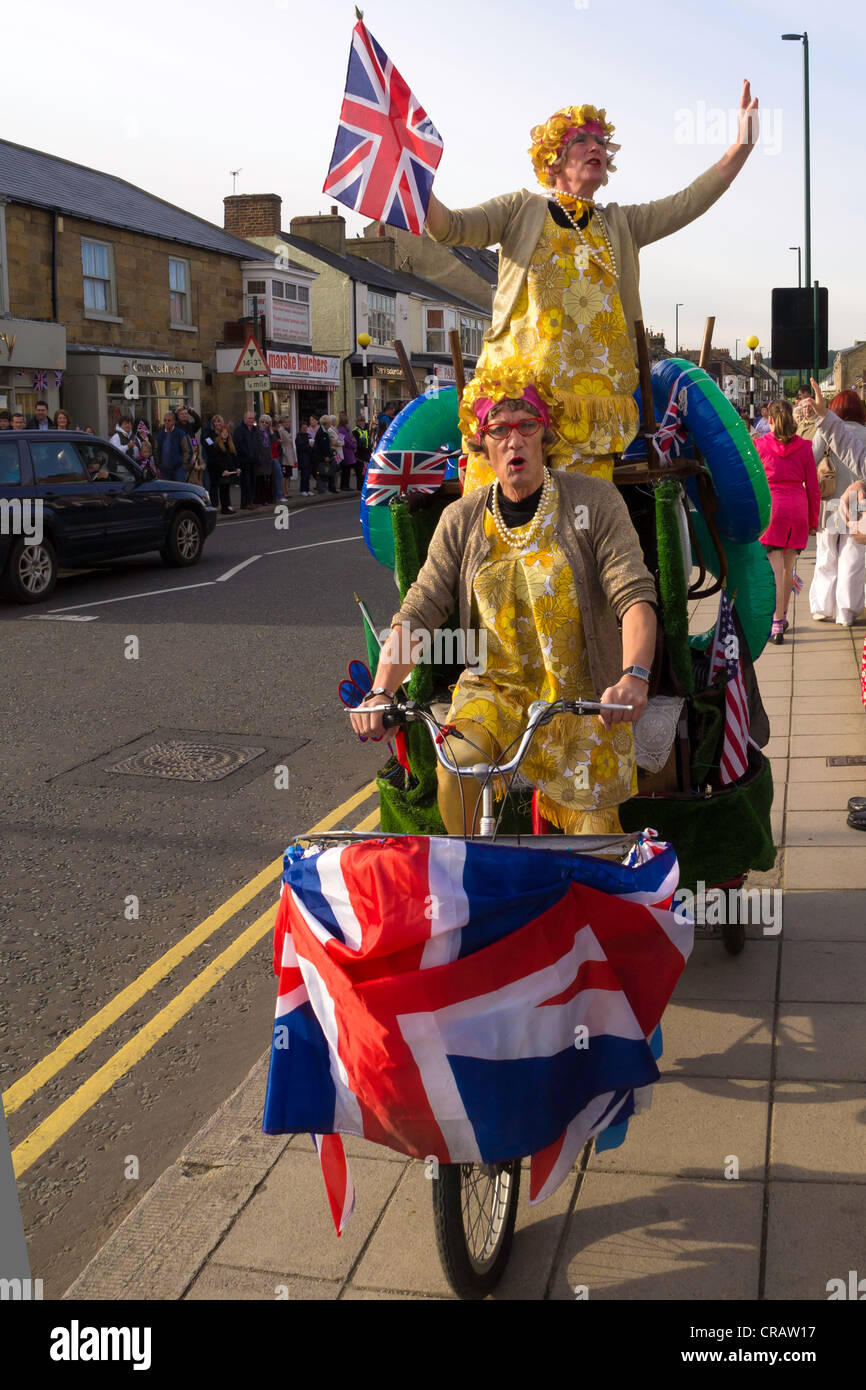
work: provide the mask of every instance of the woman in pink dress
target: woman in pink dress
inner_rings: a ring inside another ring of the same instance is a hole
[[[756,441],[756,448],[764,467],[770,489],[772,506],[770,524],[759,540],[765,547],[774,573],[776,588],[776,604],[770,640],[779,645],[788,626],[787,610],[792,590],[796,556],[805,547],[809,534],[817,530],[820,508],[820,491],[811,443],[797,434],[791,405],[786,399],[770,403],[769,412],[772,430]]]

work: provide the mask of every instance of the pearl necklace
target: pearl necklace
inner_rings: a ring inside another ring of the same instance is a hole
[[[494,526],[499,537],[508,548],[526,548],[534,539],[536,534],[540,529],[553,488],[553,481],[550,471],[545,467],[545,478],[535,514],[530,523],[526,523],[521,527],[507,528],[497,506],[497,490],[500,480],[494,479],[491,503]],[[514,531],[525,531],[519,540],[514,538]]]
[[[563,204],[561,191],[555,188],[549,190],[576,233],[590,260],[592,260],[606,272],[617,278],[617,263],[611,240],[600,208],[591,200],[581,199],[597,216],[599,228],[610,258],[610,265],[606,264],[603,258],[599,261],[595,258],[591,245],[584,236],[583,230],[579,227],[570,210]],[[575,256],[575,261],[579,268],[582,257]]]

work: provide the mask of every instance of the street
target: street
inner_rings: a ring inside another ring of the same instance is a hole
[[[397,605],[393,577],[370,556],[361,539],[355,495],[292,512],[288,529],[276,529],[272,512],[221,519],[197,568],[165,569],[155,554],[61,579],[49,602],[27,609],[2,599],[5,806],[2,842],[2,925],[5,997],[3,1087],[28,1077],[23,1100],[5,1104],[12,1150],[37,1133],[15,1158],[32,1271],[44,1281],[44,1298],[57,1298],[179,1150],[189,1133],[225,1099],[268,1045],[275,997],[268,925],[278,890],[278,865],[236,911],[219,907],[280,857],[285,844],[370,783],[383,758],[351,737],[335,690],[349,659],[366,655],[353,588],[366,600],[377,623],[385,626]],[[220,745],[220,751],[187,750],[193,772],[215,758],[217,772],[247,759],[224,779],[195,781],[111,771],[116,764],[166,739]],[[253,947],[235,947],[237,959],[213,985],[201,973],[264,913]],[[160,979],[138,978],[213,913],[215,919]],[[139,1030],[190,985],[154,1045]],[[369,790],[344,823],[354,826],[378,807]],[[70,1061],[54,1050],[71,1036],[82,1044]],[[93,1017],[129,988],[109,1014]]]

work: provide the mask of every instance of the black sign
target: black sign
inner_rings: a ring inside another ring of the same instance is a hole
[[[822,371],[828,367],[828,292],[826,288],[819,288],[819,320],[818,363],[813,362],[813,290],[808,288],[773,288],[772,293],[772,326],[771,357],[774,368],[786,370],[811,369],[816,366]]]

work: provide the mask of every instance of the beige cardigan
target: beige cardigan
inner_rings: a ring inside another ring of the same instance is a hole
[[[656,585],[645,565],[638,537],[619,491],[607,480],[555,470],[551,473],[559,494],[559,516],[555,534],[572,570],[582,619],[596,699],[622,675],[622,643],[618,624],[626,610],[637,602],[657,603]],[[412,632],[431,632],[445,624],[457,606],[460,627],[466,635],[473,626],[473,582],[491,547],[483,529],[483,515],[490,487],[480,487],[445,508],[430,543],[427,558],[392,622],[392,627],[407,623]]]
[[[443,244],[482,247],[500,244],[499,275],[490,329],[484,335],[489,341],[507,332],[513,310],[521,291],[548,212],[548,197],[524,189],[492,199],[476,207],[451,211],[448,232],[434,239]],[[602,209],[616,258],[620,296],[632,346],[635,350],[634,321],[643,317],[639,294],[639,249],[680,229],[707,211],[729,185],[714,165],[681,192],[646,204],[622,206],[613,203]]]

